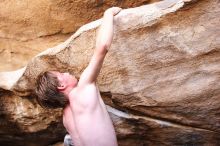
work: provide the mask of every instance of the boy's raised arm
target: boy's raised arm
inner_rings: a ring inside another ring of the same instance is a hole
[[[93,83],[95,82],[98,76],[100,71],[106,54],[112,42],[113,36],[113,17],[120,12],[121,8],[115,7],[113,7],[106,10],[103,17],[101,26],[98,33],[96,40],[96,47],[94,51],[94,53],[89,64],[86,69],[85,69],[81,75],[78,85],[81,85]]]

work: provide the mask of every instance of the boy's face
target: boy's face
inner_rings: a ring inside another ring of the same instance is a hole
[[[61,73],[56,71],[51,72],[54,74],[55,74],[61,86],[65,87],[65,88],[69,87],[73,88],[77,86],[78,80],[74,77],[76,76],[73,76],[66,72],[65,73]]]

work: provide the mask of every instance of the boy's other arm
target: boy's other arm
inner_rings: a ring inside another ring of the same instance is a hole
[[[112,42],[113,36],[113,16],[120,12],[121,8],[115,7],[113,7],[105,11],[100,29],[99,30],[96,40],[96,47],[94,51],[94,53],[89,64],[86,68],[81,75],[78,85],[83,85],[93,83],[95,83],[100,71],[105,57]]]

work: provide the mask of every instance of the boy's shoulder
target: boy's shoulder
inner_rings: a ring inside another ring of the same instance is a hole
[[[91,83],[90,83],[77,86],[74,90],[73,88],[73,93],[77,93],[84,92],[84,91],[89,89],[90,88],[94,88],[95,87],[96,89],[96,85],[97,86],[95,82]]]
[[[88,84],[83,86],[79,86],[74,89],[70,92],[69,97],[70,106],[73,107],[73,106],[78,107],[82,106],[83,108],[86,107],[95,106],[93,105],[97,102],[98,96],[97,87],[95,83],[91,84]]]

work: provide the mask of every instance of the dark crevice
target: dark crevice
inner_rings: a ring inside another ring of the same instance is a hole
[[[111,98],[113,105],[109,105],[116,109],[129,114],[133,115],[134,117],[137,116],[138,118],[142,118],[144,119],[145,117],[148,118],[155,120],[163,121],[165,122],[169,122],[169,123],[174,125],[179,126],[186,128],[190,128],[190,129],[206,131],[214,133],[219,133],[219,131],[209,130],[211,129],[202,128],[198,126],[193,126],[183,123],[177,121],[173,119],[169,119],[161,117],[150,115],[146,113],[140,111],[134,110],[136,109],[131,109],[127,107],[125,107],[121,104],[122,103],[117,101],[113,99],[112,100],[112,96],[127,96],[129,95],[120,94],[116,94],[109,92],[102,92],[101,91],[102,95],[108,96],[106,97]]]
[[[207,131],[209,132],[220,133],[217,131],[215,131],[208,129],[195,126],[193,126],[183,123],[178,122],[174,120],[161,117],[155,116],[150,115],[139,111],[128,108],[122,108],[122,110],[126,111],[126,112],[135,116],[137,116],[141,118],[143,117],[144,119],[144,117],[149,118],[155,120],[163,121],[164,122],[168,122],[174,125],[180,126],[185,128],[189,128],[192,129],[190,128],[197,130]],[[121,110],[120,108],[119,110]]]

